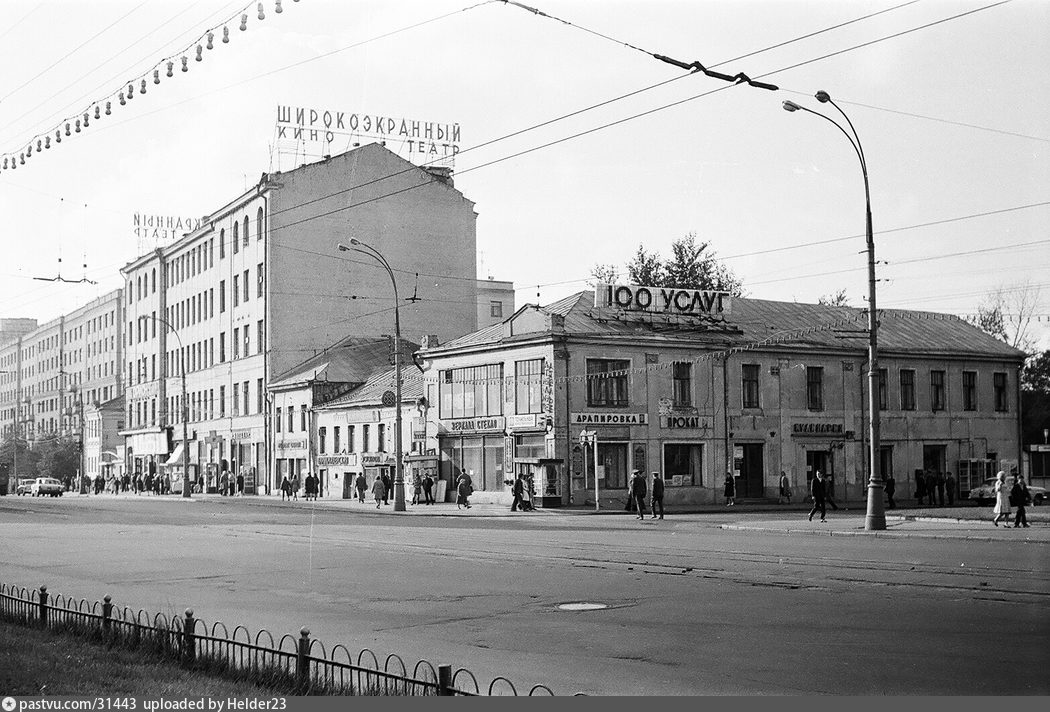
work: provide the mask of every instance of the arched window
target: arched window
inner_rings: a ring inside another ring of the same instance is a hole
[[[249,243],[249,218],[246,214],[243,221],[243,244],[246,248]]]
[[[263,236],[264,228],[264,212],[262,207],[259,207],[257,213],[256,224],[257,236],[257,240],[261,240]]]
[[[151,271],[151,293],[156,293],[156,270],[154,267]]]
[[[220,229],[219,252],[220,259],[225,258],[225,253],[226,249],[225,242],[225,228]]]
[[[239,249],[239,222],[234,220],[233,227],[232,239],[233,251],[234,254],[238,253]]]

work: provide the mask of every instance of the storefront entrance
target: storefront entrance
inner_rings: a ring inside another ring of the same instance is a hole
[[[923,445],[923,466],[924,470],[939,473],[946,472],[946,446],[942,445]]]
[[[834,487],[834,476],[833,459],[831,451],[819,450],[807,450],[806,455],[806,469],[807,493],[816,472],[819,471],[825,476],[825,486],[827,490],[827,495],[832,498],[835,498]]]
[[[742,451],[742,464],[737,483],[736,496],[740,498],[759,498],[764,496],[764,462],[763,458],[764,444],[760,443],[747,443],[737,445]]]
[[[598,442],[598,463],[605,466],[605,479],[600,484],[600,489],[613,490],[626,490],[628,478],[628,443],[604,443]],[[593,487],[593,468],[588,483]]]

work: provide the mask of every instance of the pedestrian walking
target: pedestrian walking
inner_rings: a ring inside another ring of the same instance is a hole
[[[313,473],[308,473],[304,481],[304,501],[311,501],[314,499],[315,487]]]
[[[945,506],[945,493],[946,479],[944,473],[940,472],[937,472],[935,481],[938,498],[938,506],[942,507]]]
[[[420,495],[422,491],[422,479],[419,473],[415,472],[413,475],[412,485],[413,489],[413,494],[411,504],[415,505],[419,504]]]
[[[469,474],[464,472],[460,474],[457,480],[457,509],[464,507],[468,509],[472,507],[469,502],[469,497],[473,492],[472,479]]]
[[[1014,521],[1014,529],[1020,526],[1029,527],[1026,515],[1026,502],[1029,496],[1027,486],[1022,475],[1019,474],[1015,476],[1015,481],[1011,491],[1011,499],[1013,503],[1017,508],[1017,512]]]
[[[645,499],[647,492],[647,487],[645,479],[640,470],[635,469],[632,473],[630,485],[632,498],[637,509],[638,514],[637,519],[644,519],[645,511]]]
[[[926,494],[925,477],[923,470],[916,470],[915,473],[916,483],[915,496],[918,507],[923,505],[923,500]]]
[[[957,483],[951,472],[948,472],[945,479],[945,490],[946,488],[948,506],[953,506],[954,504]]]
[[[291,491],[291,495],[293,500],[298,501],[298,493],[301,487],[301,481],[298,474],[293,474],[290,480]]]
[[[227,489],[229,481],[229,472],[224,469],[221,474],[219,480],[219,492],[221,496],[227,496]]]
[[[724,483],[724,494],[726,506],[733,506],[735,503],[735,494],[736,488],[735,483],[735,479],[732,472],[727,471]]]
[[[425,504],[429,505],[434,503],[433,490],[434,481],[429,472],[426,472],[422,479],[422,486]]]
[[[366,479],[363,473],[358,473],[355,479],[355,489],[357,493],[357,497],[360,503],[365,503],[365,495],[367,488],[367,484]]]
[[[785,503],[790,504],[791,495],[791,491],[789,479],[785,471],[782,470],[779,482],[779,496],[778,503],[783,504]]]
[[[830,506],[834,510],[838,510],[839,508],[833,498],[834,494],[834,474],[829,472],[823,476],[825,495],[825,503]]]
[[[891,472],[887,477],[884,484],[884,489],[888,500],[887,507],[891,509],[896,508],[894,497],[895,489],[895,480]]]
[[[381,477],[384,487],[384,491],[383,504],[388,504],[388,499],[392,491],[392,481],[385,468],[381,473],[380,477]]]
[[[372,491],[376,504],[376,508],[380,509],[382,505],[386,503],[387,495],[386,487],[382,477],[376,477],[372,486]]]
[[[524,489],[524,483],[522,479],[522,475],[518,473],[515,478],[512,485],[512,494],[513,496],[511,508],[511,512],[518,511],[519,507],[524,511],[523,501]]]
[[[1009,491],[1006,483],[1005,474],[1002,470],[997,473],[997,479],[994,488],[996,502],[993,509],[993,523],[996,527],[1001,516],[1007,522],[1011,511],[1009,499]]]
[[[813,506],[809,514],[809,521],[811,521],[814,514],[819,510],[821,514],[821,522],[826,522],[826,494],[825,485],[822,473],[818,469],[811,483],[811,493],[813,502]]]
[[[244,478],[243,474],[238,474],[236,480],[237,492],[237,496],[243,496],[244,486]]]
[[[663,520],[664,516],[663,498],[664,500],[664,481],[661,477],[659,472],[653,472],[652,475],[653,480],[652,485],[652,489],[650,505],[651,505],[652,518],[657,518],[657,508],[659,508],[659,519]]]
[[[937,480],[936,476],[932,470],[928,470],[925,477],[925,481],[927,497],[930,507],[934,507],[937,506],[936,497],[936,486]]]

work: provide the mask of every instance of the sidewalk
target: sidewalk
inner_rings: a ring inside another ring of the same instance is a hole
[[[720,528],[726,530],[772,532],[790,535],[803,534],[822,536],[840,536],[894,538],[961,539],[981,541],[1003,541],[1050,544],[1050,529],[1045,520],[1037,522],[1029,518],[1030,528],[1014,528],[1011,522],[1000,522],[998,528],[992,524],[990,514],[982,519],[965,519],[940,517],[888,514],[886,518],[886,530],[869,531],[865,529],[866,513],[862,510],[846,512],[829,513],[826,522],[822,523],[817,518],[810,522],[805,516],[773,520],[757,518],[753,521],[721,524]]]

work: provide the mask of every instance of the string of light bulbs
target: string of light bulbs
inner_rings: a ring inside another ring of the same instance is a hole
[[[262,21],[266,18],[265,3],[252,0],[223,22],[209,28],[183,49],[158,61],[152,68],[130,80],[118,90],[89,103],[83,110],[63,119],[50,129],[32,137],[23,149],[18,149],[1,153],[0,172],[15,170],[33,156],[51,148],[52,143],[61,144],[64,137],[70,138],[90,126],[90,122],[112,114],[115,102],[122,107],[133,101],[136,92],[140,95],[146,94],[150,74],[154,85],[160,85],[162,72],[168,78],[173,78],[177,62],[181,65],[181,72],[188,72],[191,55],[198,63],[203,61],[205,52],[214,50],[218,35],[222,44],[230,43],[230,25],[237,21],[239,15],[239,31],[247,31],[250,11],[255,8],[257,20]],[[282,0],[271,0],[275,14],[283,13]],[[291,0],[297,4],[301,0]]]

